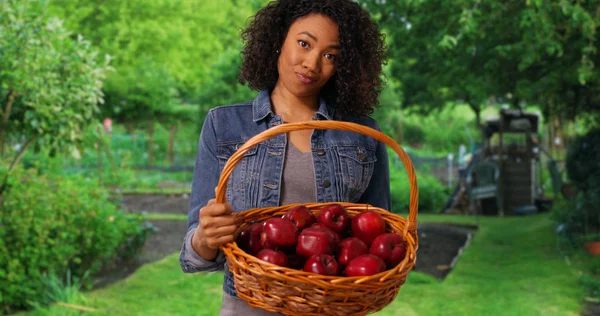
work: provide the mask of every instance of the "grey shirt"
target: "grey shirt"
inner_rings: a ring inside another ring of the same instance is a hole
[[[299,203],[310,203],[316,201],[316,191],[314,170],[312,156],[312,152],[300,152],[292,143],[288,141],[288,145],[286,149],[286,156],[284,164],[281,198],[280,205]],[[269,313],[263,310],[251,308],[246,302],[242,300],[224,293],[221,307],[220,316],[232,316],[236,315],[253,316],[278,315],[274,313]],[[224,253],[220,250],[215,261],[209,261],[202,258],[194,251],[188,251],[186,254],[188,260],[198,266],[209,266],[224,259]],[[186,234],[185,242],[187,249],[193,249],[191,246],[191,240],[194,230],[192,230]]]

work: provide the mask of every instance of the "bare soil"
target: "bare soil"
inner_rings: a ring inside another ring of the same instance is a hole
[[[458,257],[476,230],[475,226],[468,226],[437,223],[419,224],[419,248],[417,252],[417,263],[414,270],[428,274],[440,279],[445,278],[451,271],[457,261]],[[94,277],[94,288],[102,287],[127,277],[143,264],[150,263],[161,259],[168,255],[179,252],[187,226],[186,221],[176,220],[149,220],[157,229],[156,233],[150,236],[137,259],[126,262],[119,262],[105,268]],[[189,199],[188,195],[139,194],[123,195],[122,203],[126,210],[130,212],[172,214],[187,214]]]

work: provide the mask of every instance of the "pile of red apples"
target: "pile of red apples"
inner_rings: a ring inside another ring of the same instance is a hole
[[[280,266],[328,276],[370,276],[394,267],[403,260],[406,254],[406,243],[400,235],[386,232],[386,223],[378,212],[368,211],[351,216],[341,204],[330,204],[321,208],[316,216],[306,206],[300,205],[289,210],[281,217],[273,217],[262,222],[249,225],[240,233],[236,241],[241,249],[261,260]]]

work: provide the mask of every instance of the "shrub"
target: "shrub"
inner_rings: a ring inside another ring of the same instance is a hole
[[[600,212],[597,206],[600,202],[600,128],[597,128],[582,136],[576,138],[570,145],[567,153],[566,166],[567,174],[569,179],[580,191],[576,201],[576,207],[581,209],[584,215],[583,222],[579,223],[584,227],[584,234],[596,233],[600,233]]]
[[[593,130],[582,136],[578,137],[569,145],[566,162],[566,169],[568,177],[578,188],[584,191],[598,189],[600,186],[600,157],[600,128]]]
[[[29,301],[37,301],[47,289],[42,281],[44,275],[53,275],[63,276],[69,271],[84,282],[86,277],[98,271],[102,264],[116,257],[131,258],[144,242],[150,231],[142,218],[138,215],[126,214],[110,201],[108,193],[102,189],[80,177],[61,178],[54,173],[41,174],[35,169],[24,170],[17,167],[9,177],[8,186],[0,200],[2,212],[0,219],[0,304],[3,312],[19,309],[27,308]]]
[[[426,135],[424,130],[419,126],[418,125],[407,122],[403,124],[403,135],[405,142],[406,142],[411,145],[420,145],[424,143],[426,138]]]
[[[584,287],[587,293],[590,297],[596,298],[600,298],[600,277],[591,273],[584,273],[579,279],[579,283]]]
[[[441,210],[449,197],[449,190],[437,180],[434,176],[427,173],[423,173],[417,172],[417,179],[419,191],[419,212],[433,212]],[[406,171],[396,171],[392,170],[390,174],[390,181],[392,200],[393,213],[408,213],[410,201],[410,185]]]

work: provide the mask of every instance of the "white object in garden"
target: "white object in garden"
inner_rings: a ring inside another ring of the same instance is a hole
[[[454,157],[455,156],[451,153],[449,153],[448,156],[448,187],[451,187],[452,185],[452,168]]]
[[[459,147],[458,162],[459,168],[463,169],[465,167],[465,163],[466,147],[463,143]]]

